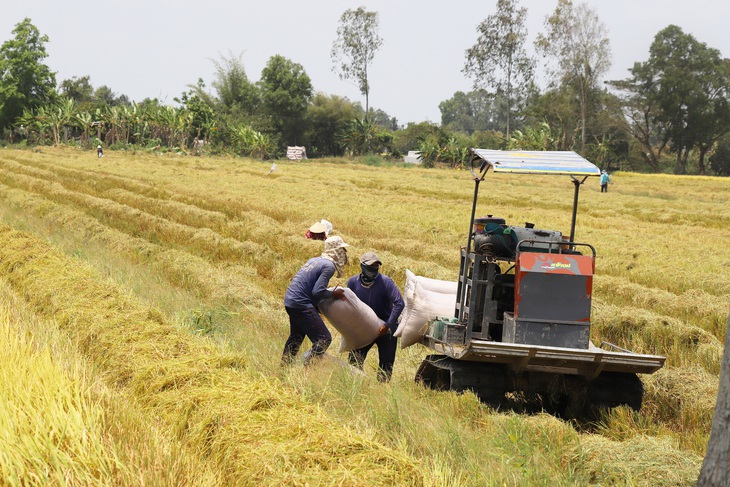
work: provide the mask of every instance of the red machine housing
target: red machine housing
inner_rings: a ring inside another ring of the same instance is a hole
[[[595,268],[595,256],[572,253],[518,252],[515,265],[514,312],[504,314],[502,342],[517,343],[588,349],[590,341],[590,324],[593,276]]]

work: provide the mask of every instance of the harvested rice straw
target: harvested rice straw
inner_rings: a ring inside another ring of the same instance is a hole
[[[248,259],[255,262],[267,253],[265,247],[249,241],[242,242],[231,238],[226,238],[207,228],[195,228],[180,224],[104,199],[67,190],[59,184],[17,174],[9,175],[5,170],[0,170],[0,182],[42,194],[57,202],[74,204],[93,214],[98,214],[104,217],[109,225],[122,229],[129,227],[135,228],[137,232],[165,241],[173,245],[183,245],[198,254],[222,260],[235,260]]]
[[[687,367],[683,368],[664,368],[645,378],[645,401],[650,403],[644,409],[644,414],[648,416],[654,416],[668,427],[680,432],[696,429],[708,435],[708,439],[716,402],[719,383],[719,377],[697,367]]]
[[[700,365],[709,371],[719,373],[723,344],[710,332],[679,319],[655,313],[646,309],[623,306],[606,305],[600,307],[593,316],[593,334],[596,341],[604,340],[636,352],[657,354],[667,356],[667,363],[675,366]]]
[[[122,205],[128,206],[172,222],[196,228],[210,229],[224,237],[236,240],[256,242],[270,248],[279,254],[287,255],[296,245],[292,246],[278,238],[272,240],[271,236],[281,233],[281,224],[261,212],[239,209],[236,213],[234,220],[228,205],[213,208],[210,202],[161,190],[157,187],[106,174],[102,175],[38,163],[25,162],[32,167],[27,167],[21,163],[3,163],[8,168],[23,174],[63,184],[71,193],[78,192],[91,196],[110,199]],[[301,228],[306,227],[306,222],[301,222]],[[303,239],[298,238],[299,248]]]
[[[356,432],[345,427],[332,425],[326,414],[315,405],[308,404],[278,382],[248,379],[239,369],[246,367],[243,358],[224,354],[208,342],[184,333],[166,323],[158,313],[143,307],[111,285],[94,280],[86,268],[63,256],[29,235],[0,226],[0,271],[40,314],[54,316],[59,325],[78,345],[81,351],[103,371],[109,383],[129,391],[159,423],[160,429],[167,429],[192,451],[198,452],[218,467],[224,483],[254,485],[423,485],[423,478],[415,461],[406,454],[381,445],[368,432]]]
[[[106,246],[134,261],[151,265],[173,284],[213,299],[227,301],[245,300],[249,306],[269,309],[275,303],[257,287],[251,278],[252,269],[241,266],[220,266],[212,264],[205,259],[183,251],[159,246],[140,238],[131,236],[104,225],[94,218],[81,212],[19,189],[12,189],[0,184],[0,201],[32,214],[63,227],[83,240],[89,240]]]
[[[601,296],[603,301],[611,302],[616,304],[631,303],[638,308],[644,308],[667,315],[682,318],[714,334],[721,340],[725,336],[719,336],[715,333],[725,324],[728,304],[725,296],[715,296],[698,289],[690,289],[680,294],[676,294],[662,289],[652,288],[614,276],[600,275],[594,281],[593,295]]]
[[[592,473],[592,485],[634,485],[644,487],[666,487],[684,485],[695,485],[703,459],[698,455],[678,450],[668,439],[637,436],[621,442],[616,442],[597,435],[585,436],[582,442],[587,466]]]

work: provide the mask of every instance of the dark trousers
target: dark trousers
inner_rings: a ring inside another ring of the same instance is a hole
[[[298,309],[285,307],[286,311],[289,316],[290,326],[290,334],[285,344],[282,356],[282,364],[290,364],[298,353],[305,337],[309,338],[312,343],[312,347],[305,363],[308,363],[312,358],[319,357],[324,354],[330,345],[332,340],[331,334],[318,312],[314,308]]]
[[[602,184],[601,187],[601,192],[607,192],[607,186],[609,185],[605,184]]]
[[[361,369],[369,351],[373,345],[377,345],[379,356],[379,367],[377,377],[378,381],[383,382],[388,382],[391,377],[393,369],[397,347],[397,338],[392,335],[393,334],[389,332],[378,338],[370,344],[360,349],[349,352],[349,363]]]

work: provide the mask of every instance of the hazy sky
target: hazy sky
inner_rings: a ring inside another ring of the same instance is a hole
[[[209,89],[215,70],[213,60],[240,55],[250,81],[258,81],[263,67],[271,56],[279,54],[303,66],[317,91],[345,96],[364,105],[364,99],[354,84],[342,80],[332,71],[331,50],[340,16],[347,9],[361,6],[380,14],[380,34],[384,42],[370,69],[370,105],[398,118],[399,123],[426,121],[440,123],[439,103],[452,97],[455,92],[472,90],[471,82],[462,75],[466,51],[477,39],[476,26],[496,9],[496,0],[409,0],[321,0],[315,1],[285,0],[230,1],[148,0],[97,1],[67,0],[4,0],[0,16],[0,43],[11,38],[14,26],[26,17],[49,39],[47,65],[57,73],[57,81],[89,75],[92,86],[108,85],[117,95],[124,94],[134,101],[156,97],[169,104],[200,77]],[[730,0],[586,0],[608,29],[614,61],[608,79],[624,79],[634,62],[647,60],[649,47],[656,33],[673,23],[730,58]],[[536,35],[543,30],[544,18],[553,11],[558,0],[521,0],[520,5],[528,9],[529,50]]]

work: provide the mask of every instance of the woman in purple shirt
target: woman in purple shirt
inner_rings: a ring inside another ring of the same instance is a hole
[[[345,299],[344,292],[342,288],[331,291],[327,289],[330,279],[336,272],[338,277],[341,277],[345,266],[348,262],[346,249],[349,245],[344,242],[340,236],[333,236],[325,239],[325,249],[321,256],[309,259],[300,269],[290,283],[285,294],[284,303],[290,324],[290,334],[285,344],[282,356],[282,365],[289,365],[298,353],[305,337],[309,338],[312,343],[312,347],[305,359],[305,366],[314,358],[318,358],[325,353],[332,341],[331,333],[326,326],[319,313],[318,304],[321,300],[333,297],[337,299]]]
[[[385,324],[387,330],[367,346],[350,352],[349,357],[349,363],[362,369],[365,360],[369,351],[373,345],[378,345],[379,361],[379,367],[377,377],[380,382],[387,382],[391,378],[397,347],[397,339],[393,335],[397,328],[397,320],[404,308],[404,303],[401,293],[391,278],[379,273],[381,262],[378,256],[373,252],[367,252],[360,257],[361,273],[349,279],[347,285],[357,296],[360,300],[372,308],[375,313]]]

